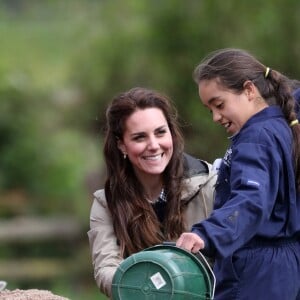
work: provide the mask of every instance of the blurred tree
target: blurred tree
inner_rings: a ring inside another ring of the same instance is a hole
[[[297,17],[300,7],[299,1],[289,0],[289,5],[284,1],[266,2],[252,1],[250,7],[247,1],[201,1],[195,0],[184,2],[179,0],[165,1],[131,1],[103,2],[101,7],[99,25],[92,30],[99,33],[91,35],[89,42],[74,58],[71,80],[85,93],[86,113],[85,122],[92,122],[91,117],[99,119],[98,127],[102,128],[104,108],[114,94],[134,86],[142,85],[161,90],[173,98],[183,121],[187,149],[194,154],[209,160],[222,155],[227,145],[224,131],[212,122],[209,114],[199,103],[197,88],[192,79],[193,69],[208,52],[223,47],[238,47],[248,49],[271,66],[288,73],[295,78],[299,67],[299,44],[299,39],[295,39],[300,22]],[[285,42],[278,43],[280,39]]]
[[[1,103],[0,110],[0,187],[2,191],[11,190],[25,191],[30,198],[31,204],[28,208],[28,212],[42,213],[46,214],[67,208],[71,212],[76,213],[76,204],[83,195],[85,177],[88,172],[84,153],[81,146],[83,142],[88,146],[84,136],[77,132],[64,127],[62,116],[55,113],[55,107],[49,102],[44,103],[38,100],[36,95],[31,95],[27,92],[10,87],[2,88],[0,92]]]

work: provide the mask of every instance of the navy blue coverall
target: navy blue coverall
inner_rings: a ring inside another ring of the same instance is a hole
[[[231,137],[231,144],[222,161],[216,186],[216,196],[214,210],[209,218],[193,226],[192,232],[197,233],[205,242],[204,254],[216,257],[214,269],[217,281],[215,296],[216,300],[232,300],[237,299],[250,300],[300,300],[300,195],[297,191],[292,156],[292,135],[291,130],[278,106],[270,106],[250,118],[238,133]]]

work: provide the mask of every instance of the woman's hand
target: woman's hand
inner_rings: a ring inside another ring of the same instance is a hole
[[[196,253],[201,249],[202,249],[205,247],[204,242],[197,234],[189,232],[190,233],[186,232],[187,233],[182,233],[176,243],[176,246],[184,249],[191,252]]]

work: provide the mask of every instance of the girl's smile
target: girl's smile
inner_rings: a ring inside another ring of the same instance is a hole
[[[223,126],[229,134],[234,134],[238,132],[248,120],[250,118],[259,111],[267,106],[261,97],[254,85],[251,81],[245,82],[243,91],[239,94],[229,89],[225,89],[217,79],[210,80],[204,80],[199,83],[199,95],[203,104],[212,112],[213,121]]]

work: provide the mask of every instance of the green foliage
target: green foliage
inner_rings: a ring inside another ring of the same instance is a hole
[[[211,160],[218,156],[222,156],[227,144],[224,131],[211,122],[209,113],[202,109],[197,94],[197,88],[192,79],[193,69],[208,52],[223,47],[238,47],[248,49],[272,67],[287,73],[292,77],[297,77],[299,73],[299,51],[299,37],[295,39],[300,24],[297,15],[300,9],[299,1],[289,1],[289,6],[283,1],[267,2],[253,1],[250,6],[244,1],[179,1],[148,2],[142,1],[115,1],[102,4],[101,18],[95,31],[99,33],[91,37],[88,45],[74,59],[71,81],[76,83],[90,101],[88,104],[92,112],[99,111],[101,124],[103,117],[103,110],[114,94],[134,86],[142,85],[163,91],[172,97],[176,104],[183,123],[187,149],[196,155]]]
[[[85,144],[85,149],[89,151],[88,147],[89,143],[79,132],[64,127],[61,117],[55,117],[55,107],[49,103],[43,103],[37,100],[38,95],[31,95],[26,91],[18,90],[9,86],[0,90],[1,105],[0,110],[0,190],[18,189],[26,191],[32,199],[44,199],[44,201],[33,202],[32,211],[47,213],[68,206],[74,213],[75,199],[83,195],[83,183],[84,177],[87,173],[87,164],[85,160],[85,153],[82,148],[82,143]],[[72,198],[72,202],[66,200]]]

